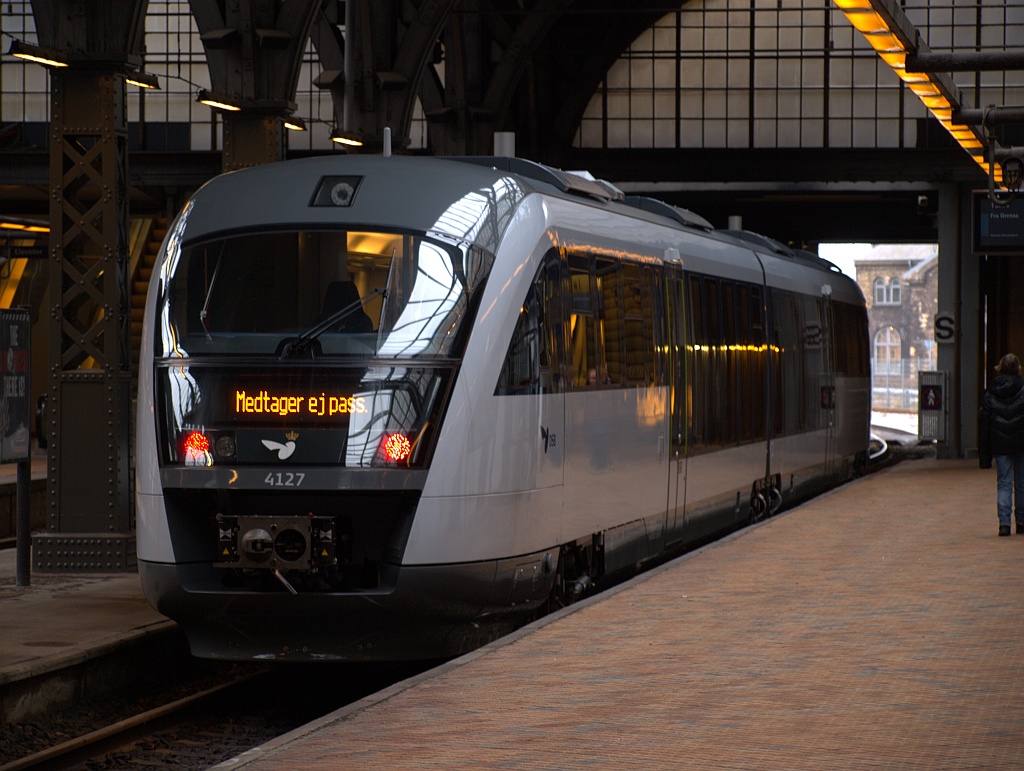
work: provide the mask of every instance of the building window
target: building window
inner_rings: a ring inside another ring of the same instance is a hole
[[[887,375],[901,372],[901,339],[898,331],[891,327],[887,327],[876,332],[874,343],[874,375]]]
[[[887,284],[884,278],[879,277],[874,280],[874,305],[899,305],[901,302],[901,282],[899,278],[894,278]]]
[[[874,303],[877,305],[886,303],[886,285],[883,278],[880,277],[875,279],[874,286]]]

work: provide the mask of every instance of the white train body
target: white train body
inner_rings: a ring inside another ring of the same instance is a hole
[[[147,306],[139,382],[137,489],[138,558],[145,591],[153,606],[181,623],[197,656],[242,659],[399,659],[453,656],[509,630],[549,603],[568,602],[602,581],[849,479],[866,458],[870,406],[864,300],[853,282],[814,257],[774,253],[765,243],[710,231],[698,220],[648,202],[623,202],[612,188],[513,159],[459,160],[334,156],[259,167],[218,177],[198,191],[172,226],[155,270]],[[353,284],[342,307],[322,311],[335,284]]]

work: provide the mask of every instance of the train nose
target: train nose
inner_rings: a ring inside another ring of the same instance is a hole
[[[241,543],[244,553],[253,560],[260,561],[267,560],[271,556],[273,547],[273,539],[271,535],[267,530],[260,528],[255,528],[248,531],[242,536]]]

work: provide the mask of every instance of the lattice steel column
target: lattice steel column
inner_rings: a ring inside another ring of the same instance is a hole
[[[48,504],[47,532],[35,538],[33,548],[36,571],[112,571],[134,569],[136,560],[130,447],[131,393],[126,119],[124,77],[110,70],[76,67],[51,73],[52,109],[50,136],[50,350]]]

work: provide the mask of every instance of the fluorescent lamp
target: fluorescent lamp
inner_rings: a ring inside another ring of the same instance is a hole
[[[0,220],[0,230],[5,230],[18,231],[22,233],[49,233],[49,227],[41,224],[34,224],[29,220],[18,222],[8,219]]]
[[[216,109],[220,109],[230,111],[241,111],[242,107],[240,102],[232,97],[221,94],[205,89],[198,89],[196,101]]]
[[[126,83],[147,89],[160,89],[159,81],[155,75],[140,70],[127,72],[125,76]]]
[[[331,133],[331,141],[347,146],[356,147],[362,147],[364,143],[357,135],[346,132],[341,132],[336,130]]]
[[[951,116],[954,111],[961,109],[959,90],[948,79],[937,73],[905,72],[907,54],[921,54],[929,49],[923,42],[919,43],[921,50],[916,50],[913,40],[920,40],[916,30],[896,3],[889,0],[833,0],[834,4],[842,11],[852,26],[862,33],[868,42],[959,144],[988,174],[989,164],[984,161],[982,138],[974,127],[952,123]]]
[[[13,56],[50,67],[69,67],[66,56],[61,52],[22,42],[14,39],[8,53]]]

